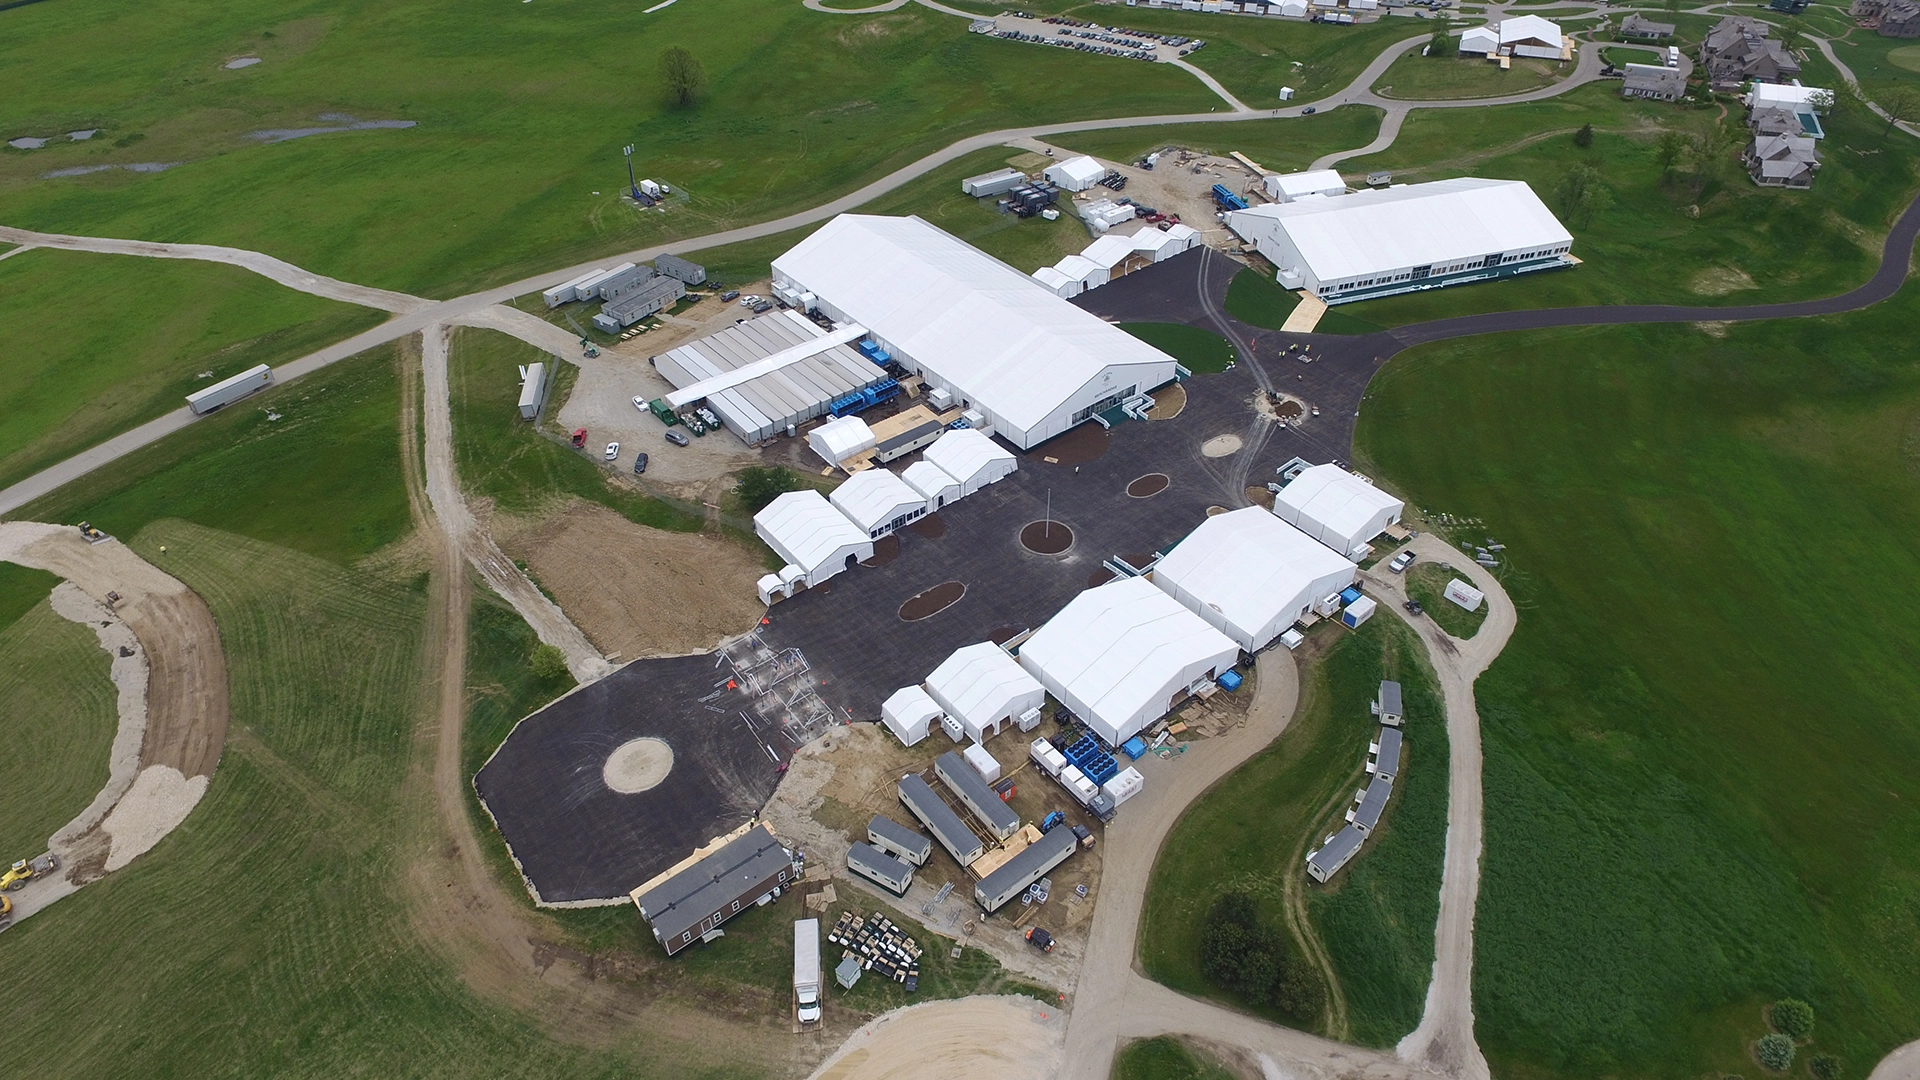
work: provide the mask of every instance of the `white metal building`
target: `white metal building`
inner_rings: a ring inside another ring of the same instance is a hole
[[[1254,506],[1208,517],[1155,566],[1152,583],[1250,653],[1259,651],[1308,613],[1314,602],[1342,590],[1357,578],[1355,565],[1261,507]]]
[[[1323,169],[1289,174],[1265,176],[1263,183],[1266,194],[1276,202],[1288,203],[1309,195],[1328,196],[1339,196],[1346,193],[1346,185],[1337,170]]]
[[[984,742],[1004,729],[1005,724],[1041,708],[1047,691],[1000,646],[989,641],[959,648],[927,677],[925,686],[933,700],[976,742]]]
[[[882,724],[907,746],[913,746],[926,737],[941,715],[941,709],[922,687],[916,685],[899,689],[882,704]]]
[[[979,411],[994,431],[1025,450],[1128,398],[1171,382],[1182,372],[1174,359],[1044,288],[1028,276],[919,219],[842,214],[773,262],[774,281],[816,293],[819,310],[837,321],[865,326],[877,343],[936,390],[944,389],[964,408]]]
[[[923,452],[923,461],[931,463],[957,482],[962,496],[969,495],[1017,471],[1017,459],[987,436],[969,427],[947,431]]]
[[[808,489],[784,493],[754,516],[755,532],[789,564],[780,574],[783,585],[791,589],[797,581],[811,588],[873,555],[872,540],[815,490]]]
[[[865,334],[863,328],[852,324],[830,334],[794,310],[746,320],[652,358],[653,367],[677,389],[665,399],[675,407],[704,400],[730,430],[751,444],[825,414],[832,399],[885,380],[887,373],[850,346]]]
[[[830,503],[871,538],[877,540],[927,513],[926,499],[890,470],[876,467],[856,472],[830,494]]]
[[[1091,157],[1085,155],[1066,159],[1046,168],[1043,173],[1044,179],[1053,183],[1064,190],[1076,192],[1088,189],[1105,176],[1108,169]]]
[[[908,466],[902,473],[902,479],[924,498],[928,513],[934,513],[962,497],[964,493],[960,483],[933,463],[923,459]]]
[[[1272,514],[1340,554],[1356,560],[1364,557],[1366,545],[1390,525],[1399,522],[1405,504],[1364,479],[1332,464],[1322,464],[1305,469],[1277,494]]]
[[[828,464],[837,466],[848,457],[874,447],[877,439],[870,427],[859,417],[850,415],[832,420],[807,433],[807,444]]]
[[[1191,688],[1228,670],[1238,660],[1239,646],[1144,578],[1126,577],[1083,591],[1021,645],[1019,661],[1048,690],[1109,743],[1116,746],[1167,712],[1176,699]]]
[[[1575,265],[1569,254],[1572,236],[1525,182],[1462,178],[1355,192],[1342,197],[1263,205],[1227,213],[1227,225],[1279,268],[1280,283],[1287,288],[1304,287],[1328,305]]]

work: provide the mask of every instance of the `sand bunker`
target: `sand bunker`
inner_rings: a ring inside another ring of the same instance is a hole
[[[673,766],[673,752],[668,743],[656,737],[642,737],[628,741],[614,750],[603,766],[603,780],[609,789],[624,794],[636,794],[652,789],[665,780]]]
[[[1200,449],[1205,457],[1215,458],[1229,456],[1239,451],[1243,445],[1243,439],[1237,435],[1226,434],[1216,436],[1206,441]]]

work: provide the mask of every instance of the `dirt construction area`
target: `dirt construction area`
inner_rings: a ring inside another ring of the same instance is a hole
[[[669,532],[638,525],[601,506],[577,501],[537,525],[511,534],[501,545],[512,558],[526,562],[532,574],[595,645],[610,658],[629,660],[642,657],[682,655],[712,649],[718,642],[751,629],[765,611],[754,592],[754,583],[764,571],[746,545],[709,535]]]
[[[1056,1008],[1024,997],[972,997],[913,1006],[882,1015],[859,1030],[814,1074],[812,1080],[885,1080],[898,1077],[987,1078],[994,1080],[1049,1080],[1060,1073],[1064,1019]]]

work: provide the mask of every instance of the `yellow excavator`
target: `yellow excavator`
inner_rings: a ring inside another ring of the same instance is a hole
[[[36,877],[50,873],[58,867],[58,860],[53,854],[48,853],[31,860],[22,860],[14,862],[4,874],[0,874],[0,891],[16,890],[24,886],[26,882]]]
[[[11,924],[12,920],[13,906],[11,898],[0,893],[0,930],[6,930]]]

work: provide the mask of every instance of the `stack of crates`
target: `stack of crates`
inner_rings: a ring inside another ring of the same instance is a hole
[[[1097,785],[1102,784],[1111,779],[1118,773],[1118,765],[1092,735],[1083,735],[1063,751],[1069,762],[1081,770],[1086,777]]]
[[[1054,205],[1058,196],[1058,189],[1052,184],[1044,181],[1024,184],[1009,191],[1002,201],[1009,211],[1022,218],[1031,217]]]

